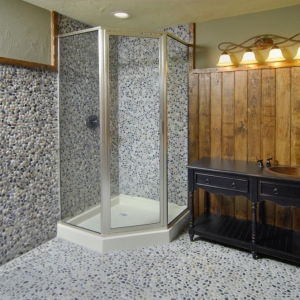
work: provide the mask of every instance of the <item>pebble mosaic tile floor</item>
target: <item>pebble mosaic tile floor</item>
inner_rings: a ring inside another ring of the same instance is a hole
[[[187,232],[183,232],[177,239],[168,244],[152,247],[105,254],[101,254],[58,238],[52,240],[0,267],[0,299],[101,299],[199,299],[300,299],[300,267],[265,258],[253,260],[251,254],[246,252],[203,241],[190,242]]]

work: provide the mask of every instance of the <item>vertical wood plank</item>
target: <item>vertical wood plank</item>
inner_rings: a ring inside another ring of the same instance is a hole
[[[276,159],[280,165],[289,165],[291,161],[291,128],[290,124],[291,108],[291,68],[282,68],[276,70]],[[287,207],[283,207],[276,205],[276,226],[288,228],[292,228],[292,217],[291,208]]]
[[[221,146],[222,130],[222,109],[221,111],[222,105],[222,73],[216,73],[211,73],[211,110],[210,114],[211,116],[211,139],[210,137],[211,143],[211,157],[221,158],[221,152],[222,144]],[[210,211],[214,213],[221,213],[221,196],[212,194],[210,196]]]
[[[199,158],[207,156],[210,156],[210,74],[200,74],[199,77],[199,134]]]
[[[296,166],[300,166],[300,68],[291,68],[291,127],[291,165]],[[300,209],[294,208],[293,211],[293,229],[300,230]]]
[[[234,72],[223,72],[222,99],[222,150],[221,157],[225,159],[229,159],[234,160]],[[232,216],[234,216],[235,207],[234,204],[234,197],[222,197],[222,214]]]
[[[194,45],[189,47],[189,71],[191,72],[195,67],[195,23],[190,23],[189,26],[190,39],[189,42],[190,45]]]
[[[287,68],[277,69],[261,69],[245,71],[225,72],[213,72],[199,75],[199,82],[195,73],[190,81],[189,134],[189,161],[195,160],[201,156],[221,157],[225,159],[235,159],[244,160],[245,155],[249,161],[255,161],[261,157],[266,162],[266,157],[274,157],[273,165],[276,161],[280,164],[300,165],[300,67]],[[266,223],[283,227],[292,228],[300,230],[300,210],[280,207],[266,201]],[[235,217],[243,217],[244,208],[239,207],[240,200],[235,202],[227,197],[220,206],[211,195],[211,211],[231,215],[235,213]],[[251,208],[248,200],[248,218],[251,218]],[[246,71],[248,75],[246,89],[244,88]],[[245,146],[246,137],[246,151],[242,150]],[[228,73],[235,74],[233,78]],[[233,127],[229,124],[233,121]],[[232,143],[230,137],[234,138]],[[234,98],[234,103],[230,102]],[[196,109],[197,113],[193,114]]]
[[[249,70],[248,73],[248,161],[254,162],[261,158],[261,70]],[[248,202],[248,219],[251,219],[251,204],[252,203]]]
[[[261,136],[261,155],[265,162],[267,158],[273,158],[272,165],[274,162],[276,153],[275,152],[276,121],[276,74],[274,69],[263,69],[262,72],[262,108],[261,115],[262,113]],[[265,214],[264,218],[266,223],[271,225],[275,225],[275,204],[269,201],[265,201]]]
[[[51,14],[51,56],[51,64],[58,72],[58,36],[57,38],[58,32],[58,13],[54,11],[52,11]]]
[[[234,151],[235,159],[238,160],[247,161],[247,142],[248,126],[247,103],[247,71],[236,71],[235,74],[234,97],[234,110],[235,114],[234,123]],[[238,218],[247,219],[248,204],[248,200],[244,197],[239,196],[235,198],[235,216]]]
[[[210,74],[200,74],[199,77],[199,158],[204,157],[210,157]],[[203,190],[199,190],[199,213],[202,213],[204,210],[204,194]]]
[[[248,161],[256,161],[261,158],[261,153],[260,149],[261,145],[261,70],[249,70],[248,73]]]
[[[192,162],[198,159],[199,147],[199,85],[198,87],[199,81],[198,74],[190,73],[189,78],[189,93],[188,116],[188,162]],[[194,196],[194,217],[197,217],[199,214],[199,193],[195,191]]]
[[[194,74],[190,73],[189,80],[189,93],[188,116],[188,162],[192,162],[198,159],[199,147],[199,98],[198,89],[199,91],[198,82],[198,74]]]

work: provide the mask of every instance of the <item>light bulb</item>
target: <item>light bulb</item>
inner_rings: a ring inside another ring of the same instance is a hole
[[[266,58],[266,62],[273,62],[284,61],[285,59],[282,54],[281,50],[276,46],[273,46],[271,50],[267,59]]]
[[[254,54],[251,49],[247,49],[243,56],[243,58],[241,62],[239,63],[242,64],[256,64],[259,62],[256,59]]]
[[[296,56],[295,55],[294,60],[300,60],[300,48],[299,46]]]
[[[217,66],[232,66],[233,64],[228,53],[224,51],[221,55],[218,63]]]

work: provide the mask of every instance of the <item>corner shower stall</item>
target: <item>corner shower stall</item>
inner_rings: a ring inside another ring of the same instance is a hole
[[[188,44],[180,39],[166,32],[149,31],[145,32],[119,30],[96,27],[59,36],[59,89],[60,189],[61,220],[58,224],[58,236],[102,252],[153,245],[171,241],[187,223],[188,217],[187,192],[187,150],[188,70]]]

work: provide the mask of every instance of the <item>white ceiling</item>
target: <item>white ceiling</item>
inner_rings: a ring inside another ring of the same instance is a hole
[[[93,26],[98,26],[118,28],[139,29],[155,29],[189,23],[196,23],[216,19],[244,14],[286,7],[300,4],[300,0],[23,0],[51,11],[55,11]],[[127,19],[117,19],[111,16],[111,13],[117,11],[126,11],[132,16]]]

